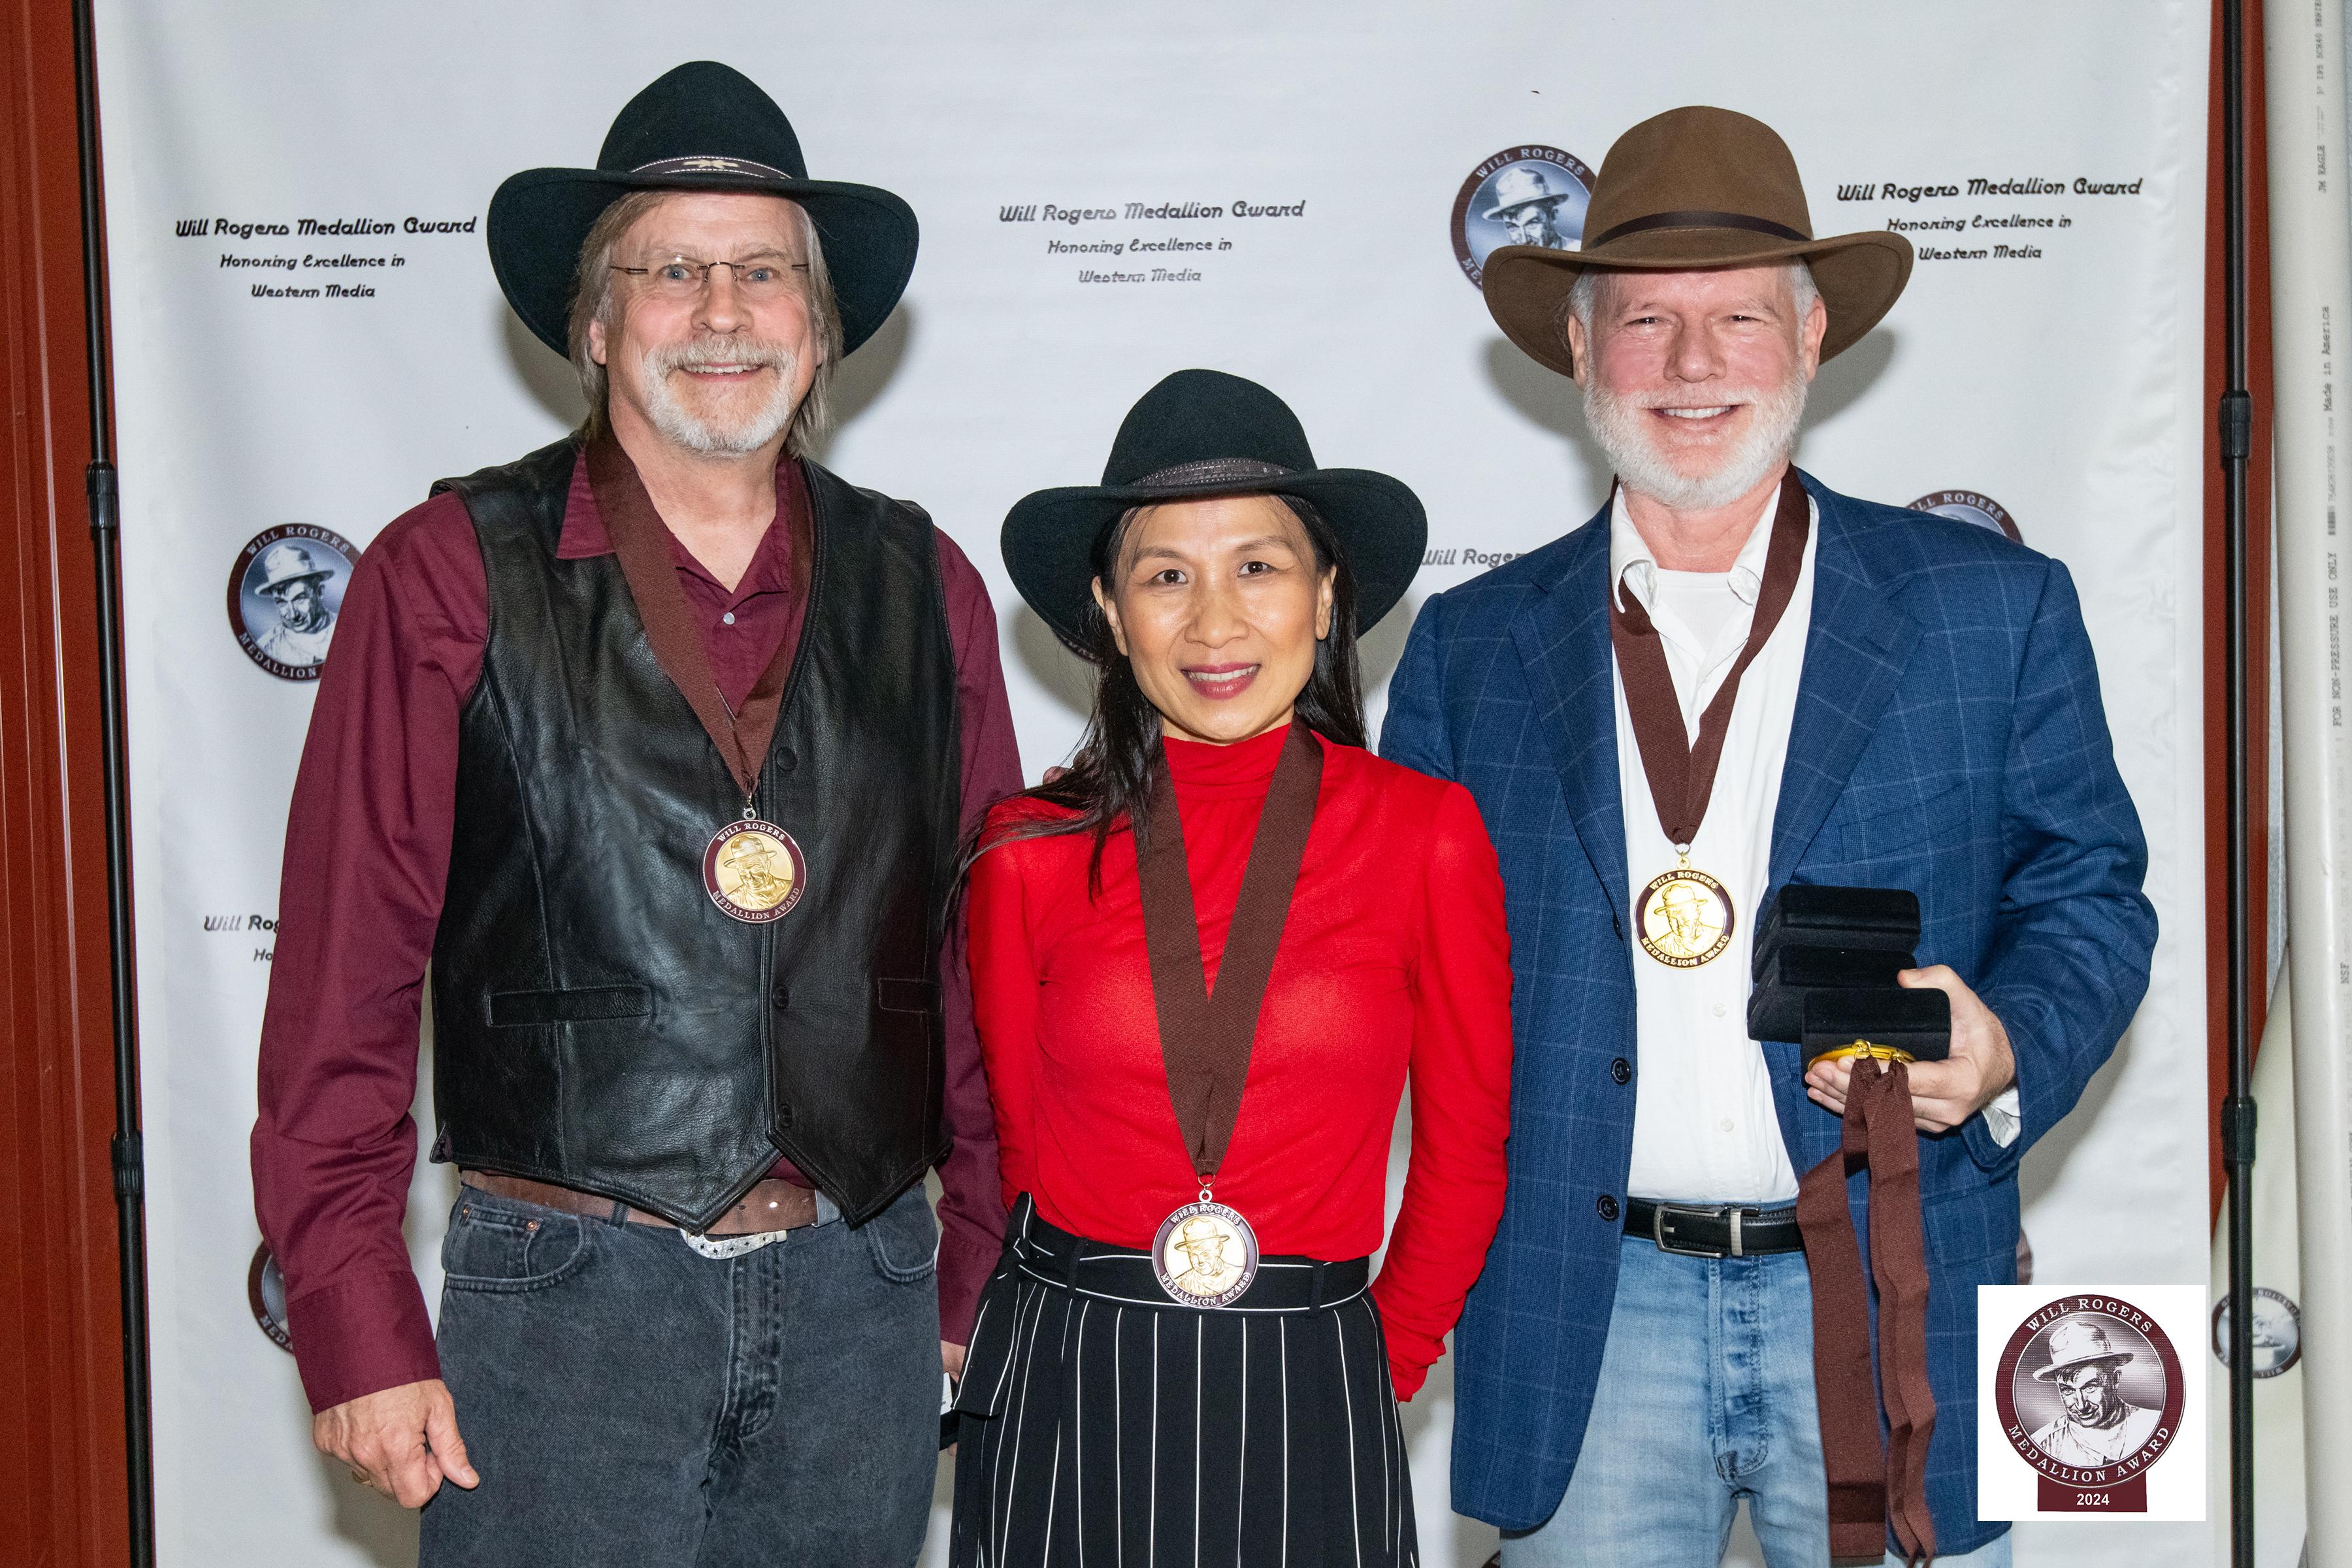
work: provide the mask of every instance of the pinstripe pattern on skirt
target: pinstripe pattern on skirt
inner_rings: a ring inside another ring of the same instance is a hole
[[[1078,1292],[1009,1266],[992,1279],[973,1336],[961,1401],[951,1562],[959,1568],[1402,1568],[1418,1563],[1410,1482],[1379,1316],[1368,1292],[1313,1311],[1205,1310]]]

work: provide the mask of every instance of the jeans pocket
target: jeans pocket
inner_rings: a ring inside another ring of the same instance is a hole
[[[935,1272],[938,1230],[925,1194],[919,1188],[905,1194],[862,1227],[877,1271],[886,1279],[901,1284],[925,1279]]]
[[[587,1222],[579,1216],[483,1198],[471,1191],[460,1194],[441,1248],[445,1282],[449,1289],[484,1293],[522,1293],[551,1288],[571,1278],[587,1264],[593,1249]]]

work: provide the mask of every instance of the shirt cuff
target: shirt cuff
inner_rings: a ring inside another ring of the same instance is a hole
[[[2018,1089],[2013,1084],[1984,1107],[1982,1111],[1988,1131],[1997,1144],[2006,1149],[2016,1142],[2021,1128],[2021,1112]]]
[[[441,1377],[432,1324],[415,1275],[403,1270],[383,1272],[316,1289],[288,1304],[289,1332],[306,1394],[314,1413],[383,1390]]]
[[[954,1230],[943,1226],[939,1248],[936,1271],[940,1302],[940,1336],[945,1342],[968,1345],[982,1293],[997,1263],[1002,1247],[975,1245],[960,1237]]]

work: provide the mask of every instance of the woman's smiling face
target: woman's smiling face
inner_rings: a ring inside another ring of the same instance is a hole
[[[1330,632],[1337,569],[1319,567],[1306,528],[1286,504],[1269,495],[1249,494],[1175,501],[1143,509],[1129,522],[1109,579],[1097,579],[1093,589],[1142,692],[1161,715],[1166,733],[1179,739],[1229,745],[1286,725],[1315,668],[1318,642]]]

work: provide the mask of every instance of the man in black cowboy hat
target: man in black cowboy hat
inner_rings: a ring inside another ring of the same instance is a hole
[[[1500,849],[1513,937],[1516,1062],[1510,1190],[1496,1242],[1456,1331],[1455,1506],[1505,1527],[1505,1566],[1717,1562],[1741,1500],[1772,1563],[1902,1553],[2005,1564],[2007,1529],[1975,1511],[1975,1287],[2014,1280],[2020,1155],[2070,1111],[2139,1005],[2155,935],[2141,829],[2116,769],[2076,594],[2063,565],[1980,528],[1840,496],[1790,463],[1812,374],[1880,321],[1908,279],[1910,246],[1885,232],[1814,238],[1793,157],[1767,125],[1701,106],[1673,110],[1627,131],[1601,169],[1578,252],[1508,246],[1485,262],[1488,309],[1513,342],[1580,387],[1588,423],[1618,475],[1612,502],[1580,530],[1425,605],[1391,686],[1382,753],[1470,786]],[[1912,1128],[1895,1111],[1873,1137],[1871,1175],[1895,1182],[1884,1205],[1839,1163],[1846,1100],[1871,1107],[1905,1079],[1748,1034],[1751,947],[1763,910],[1791,883],[1916,894],[1919,966],[1899,982],[1948,998],[1949,1058],[1907,1068]],[[1871,1222],[1876,1302],[1861,1276],[1848,1209]],[[1893,1438],[1883,1447],[1871,1358],[1874,1316],[1889,1346],[1877,1367]],[[1916,1190],[1897,1175],[1916,1144]]]
[[[941,1369],[955,1370],[1003,1228],[994,1141],[961,963],[941,949],[964,813],[1020,786],[991,609],[978,574],[916,507],[851,487],[813,461],[833,372],[890,313],[915,260],[914,216],[887,191],[811,180],[782,111],[738,72],[701,62],[666,74],[622,110],[594,169],[537,169],[507,181],[487,227],[496,275],[524,324],[578,368],[589,414],[574,437],[454,481],[379,534],[350,584],[295,794],[253,1147],[258,1216],[287,1279],[288,1313],[320,1446],[362,1482],[418,1507],[427,1563],[912,1563],[933,1489]],[[459,1166],[436,1347],[399,1231],[411,1171],[420,979],[433,983],[436,1157]],[[934,1164],[945,1187],[940,1235],[920,1186]]]

